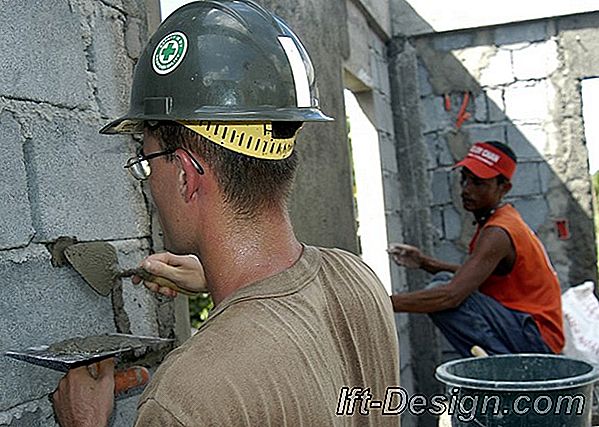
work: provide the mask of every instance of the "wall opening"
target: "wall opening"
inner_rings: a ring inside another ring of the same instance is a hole
[[[599,78],[590,78],[588,79],[583,79],[581,83],[582,106],[585,138],[589,161],[589,171],[591,175],[593,189],[592,194],[595,231],[595,235],[599,237],[599,208],[598,204],[599,188],[599,121],[596,120],[599,115]],[[596,237],[596,243],[598,247],[598,255],[599,253],[599,244]]]
[[[378,135],[375,127],[368,117],[354,93],[346,89],[344,93],[346,111],[348,126],[348,135],[353,165],[354,187],[354,196],[356,201],[357,219],[358,224],[357,231],[362,259],[370,266],[380,279],[387,291],[391,295],[391,283],[389,261],[386,251],[388,246],[383,189],[382,171]],[[367,97],[369,94],[361,94],[360,98]]]

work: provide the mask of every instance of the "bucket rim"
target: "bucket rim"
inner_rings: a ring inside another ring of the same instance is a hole
[[[521,354],[499,355],[488,356],[488,358],[536,358],[568,360],[585,364],[590,368],[589,372],[583,374],[565,378],[552,380],[520,382],[518,381],[496,381],[467,378],[450,373],[449,370],[454,366],[472,361],[479,360],[478,358],[463,358],[443,363],[436,368],[435,377],[446,385],[481,390],[514,391],[542,391],[574,388],[592,384],[599,379],[599,367],[585,360],[557,355],[526,353],[528,354]]]

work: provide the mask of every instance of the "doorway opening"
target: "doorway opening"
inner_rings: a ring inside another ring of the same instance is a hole
[[[599,235],[599,208],[598,204],[599,198],[599,121],[596,119],[599,115],[599,78],[590,78],[581,80],[582,111],[583,117],[585,138],[589,161],[589,171],[591,176],[593,189],[592,191],[593,209],[595,229],[596,243]],[[597,251],[599,255],[599,244],[597,244]],[[599,268],[599,258],[597,263]]]
[[[358,225],[357,230],[361,257],[372,269],[377,275],[385,287],[388,293],[391,294],[391,281],[389,261],[386,251],[388,244],[386,223],[382,173],[378,134],[376,128],[363,108],[372,105],[370,92],[364,92],[357,95],[346,89],[344,95],[348,127],[348,138],[350,146],[353,169],[354,186],[353,190],[355,200],[357,221]]]

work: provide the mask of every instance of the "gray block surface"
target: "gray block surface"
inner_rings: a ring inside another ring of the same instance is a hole
[[[450,193],[448,171],[440,170],[433,173],[432,184],[432,201],[434,205],[447,203],[451,202],[451,197]]]
[[[534,198],[531,198],[515,200],[513,203],[514,207],[519,211],[522,217],[529,227],[535,231],[538,231],[540,226],[544,224],[548,219],[549,211],[547,201],[541,197]]]
[[[0,96],[5,96],[45,102],[70,107],[86,107],[90,105],[92,91],[89,85],[86,71],[87,66],[81,32],[79,18],[70,8],[67,1],[49,1],[23,0],[14,2],[2,1],[0,9],[0,21],[3,27],[0,39],[0,52],[3,52],[3,59],[0,63]]]
[[[124,309],[130,322],[131,333],[147,336],[158,336],[159,332],[156,316],[156,306],[154,294],[142,285],[133,285],[130,278],[122,278],[122,288],[124,304]],[[145,241],[133,240],[128,241],[112,242],[117,250],[118,261],[121,269],[133,268],[139,265],[141,261],[149,252],[149,246]]]
[[[506,25],[499,27],[495,30],[495,44],[500,45],[527,42],[532,42],[545,40],[547,37],[547,24],[544,20],[539,22],[522,24]]]
[[[541,183],[538,168],[538,163],[519,163],[517,167],[516,171],[512,180],[513,186],[509,194],[510,197],[521,196],[526,196],[540,194],[541,190]]]
[[[93,43],[89,50],[93,60],[97,83],[96,98],[103,115],[113,118],[119,117],[128,111],[129,99],[129,79],[133,71],[133,62],[130,58],[122,36],[125,31],[124,17],[118,12],[105,6],[100,2],[95,2],[96,12],[93,17],[94,22],[92,27],[93,35]]]
[[[48,344],[75,336],[85,336],[110,332],[115,332],[110,298],[101,296],[91,289],[75,271],[68,267],[58,268],[51,266],[50,255],[43,245],[34,245],[24,249],[0,252],[0,310],[3,320],[0,324],[0,353],[12,349],[20,349],[43,344]],[[2,356],[0,360],[0,411],[28,401],[34,400],[46,395],[55,389],[61,374],[46,368],[31,365]]]
[[[33,215],[37,241],[51,241],[62,235],[77,236],[79,240],[114,240],[149,235],[149,228],[146,207],[138,184],[123,167],[133,150],[127,143],[128,137],[101,136],[97,132],[101,123],[97,119],[69,118],[55,115],[48,120],[39,120],[32,130],[32,139],[26,143],[31,179],[30,195],[34,208]]]
[[[10,112],[0,110],[0,142],[3,152],[3,165],[0,169],[0,219],[0,249],[6,249],[27,245],[34,233],[28,196],[28,186],[23,151],[23,143],[24,139],[20,132],[20,127]]]

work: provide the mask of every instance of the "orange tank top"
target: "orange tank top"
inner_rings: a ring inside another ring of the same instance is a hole
[[[524,221],[513,206],[506,204],[496,210],[482,228],[478,228],[470,243],[470,253],[472,253],[481,230],[488,227],[500,227],[509,235],[517,255],[511,272],[506,276],[492,275],[478,288],[480,292],[495,299],[508,308],[531,314],[536,322],[542,337],[548,345],[555,353],[559,353],[564,345],[561,299],[561,290],[557,275],[550,262],[542,243]]]

